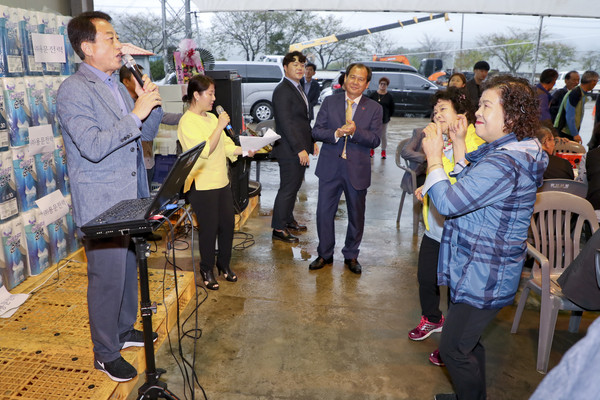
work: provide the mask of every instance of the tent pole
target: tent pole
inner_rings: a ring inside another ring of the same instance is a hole
[[[540,21],[536,46],[532,72],[531,79],[531,81],[532,85],[535,81],[535,76],[536,68],[538,57],[541,38],[542,29],[543,25],[543,20],[544,16],[540,16]]]

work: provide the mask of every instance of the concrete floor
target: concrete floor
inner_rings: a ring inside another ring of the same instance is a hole
[[[344,268],[341,252],[346,228],[346,209],[342,200],[336,221],[337,241],[334,266],[309,272],[308,265],[316,256],[317,240],[315,220],[317,189],[313,158],[295,208],[296,220],[308,224],[308,231],[300,236],[300,243],[293,245],[272,241],[270,225],[272,207],[278,184],[278,168],[276,163],[263,162],[261,168],[262,191],[259,205],[243,228],[243,232],[252,236],[254,244],[244,250],[233,250],[232,268],[239,276],[238,283],[230,283],[221,278],[219,291],[209,291],[207,300],[198,308],[197,316],[202,334],[195,347],[196,374],[209,399],[236,400],[265,399],[349,399],[432,399],[435,393],[453,392],[446,369],[429,364],[428,354],[439,345],[439,333],[422,342],[409,341],[407,334],[419,322],[420,314],[416,273],[418,250],[423,227],[417,237],[412,234],[412,197],[406,201],[399,230],[395,222],[401,192],[399,188],[402,171],[395,166],[394,156],[397,143],[411,134],[413,128],[425,126],[427,119],[396,117],[389,126],[388,158],[382,161],[378,150],[372,162],[373,182],[367,196],[367,220],[359,258],[364,272],[360,277]],[[504,308],[486,331],[483,339],[487,350],[488,398],[492,400],[527,399],[544,376],[535,371],[539,314],[539,304],[534,296],[525,310],[518,335],[509,333],[516,306]],[[559,315],[550,362],[551,367],[556,365],[565,351],[582,336],[597,314],[585,313],[579,334],[567,333],[568,315]],[[180,398],[184,398],[183,379],[166,342],[157,353],[157,366],[169,370],[162,378]],[[182,269],[191,270],[191,263],[188,250],[177,252],[177,263]],[[183,339],[183,352],[190,362],[194,355],[193,340]],[[194,308],[190,305],[183,315],[188,315]],[[201,391],[197,390],[196,399],[203,398]]]

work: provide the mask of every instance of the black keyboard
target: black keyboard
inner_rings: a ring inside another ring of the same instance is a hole
[[[116,219],[123,220],[131,220],[140,219],[144,217],[146,211],[154,199],[150,197],[148,198],[129,200],[121,202],[111,208],[99,216],[96,220],[99,221]]]

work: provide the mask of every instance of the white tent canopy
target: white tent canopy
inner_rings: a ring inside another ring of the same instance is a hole
[[[380,12],[384,11],[397,12],[466,13],[504,14],[596,18],[600,18],[600,0],[509,0],[493,1],[471,0],[373,0],[369,1],[361,0],[259,0],[231,0],[226,2],[222,0],[192,0],[201,12],[234,11],[264,11],[268,10],[287,11],[305,10],[320,11],[363,11]]]

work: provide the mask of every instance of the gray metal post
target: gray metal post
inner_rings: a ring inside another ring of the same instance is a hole
[[[161,0],[162,25],[162,29],[163,51],[163,66],[166,77],[169,72],[168,52],[167,45],[166,20],[166,0]]]
[[[189,39],[193,38],[192,37],[191,25],[190,6],[190,0],[185,0],[185,37]]]
[[[544,16],[540,16],[540,21],[538,34],[534,60],[531,78],[531,82],[533,85],[535,78],[536,66],[538,58],[539,49],[540,45],[543,22],[543,20]]]

